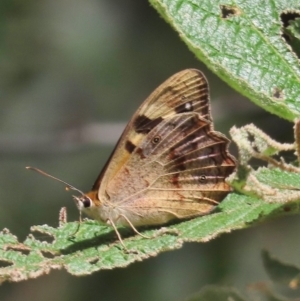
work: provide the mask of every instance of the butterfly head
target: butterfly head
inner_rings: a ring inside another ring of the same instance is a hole
[[[88,208],[92,206],[93,202],[92,201],[89,197],[84,195],[79,197],[74,195],[73,194],[73,198],[75,203],[77,207],[80,211],[84,210],[84,208]]]
[[[86,212],[90,211],[94,207],[98,205],[99,206],[100,204],[99,200],[97,198],[97,193],[96,191],[92,191],[86,194],[82,193],[81,196],[77,196],[73,195],[73,199],[78,209],[78,210]]]

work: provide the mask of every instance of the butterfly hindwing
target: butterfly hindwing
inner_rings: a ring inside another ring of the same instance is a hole
[[[159,213],[161,218],[166,215],[165,219],[189,217],[207,213],[212,210],[225,195],[229,192],[230,188],[224,179],[233,171],[235,164],[234,158],[227,154],[228,141],[222,134],[210,131],[210,126],[206,119],[202,119],[197,112],[180,114],[167,118],[153,129],[142,141],[132,154],[127,163],[111,181],[107,187],[107,191],[114,203],[128,211],[135,212],[136,208],[143,217],[140,224],[149,224],[161,219],[152,218]],[[135,224],[139,223],[138,214]],[[146,218],[149,214],[151,221]]]

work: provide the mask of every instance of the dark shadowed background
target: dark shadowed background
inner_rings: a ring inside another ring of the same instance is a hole
[[[174,73],[186,68],[198,68],[206,74],[211,86],[212,110],[216,128],[228,136],[229,129],[234,125],[240,126],[252,122],[281,142],[292,142],[292,124],[267,113],[228,87],[195,58],[178,36],[162,19],[146,0],[84,0],[62,1],[3,0],[0,5],[0,178],[0,229],[7,227],[23,241],[29,232],[30,225],[43,224],[58,226],[58,211],[63,206],[68,206],[68,220],[78,220],[78,214],[70,195],[61,184],[25,170],[26,165],[36,166],[64,180],[85,191],[89,190],[113,148],[123,128],[143,100],[162,82]],[[224,235],[208,243],[202,244],[191,243],[176,251],[164,253],[152,259],[133,264],[127,268],[100,272],[84,277],[74,277],[63,271],[54,271],[37,279],[18,283],[5,283],[0,288],[0,301],[20,300],[24,301],[35,300],[52,301],[103,300],[160,301],[182,300],[190,294],[197,292],[206,284],[218,284],[242,287],[250,283],[267,280],[260,257],[261,248],[267,248],[271,253],[286,261],[299,264],[299,216],[294,216],[269,221],[253,228]]]

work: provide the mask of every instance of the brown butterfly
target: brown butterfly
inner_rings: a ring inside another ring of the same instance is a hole
[[[111,156],[98,177],[90,192],[84,194],[79,190],[63,181],[69,188],[80,192],[80,197],[74,196],[78,209],[90,217],[113,227],[122,245],[126,248],[117,229],[118,225],[129,226],[138,234],[136,226],[151,225],[161,225],[175,219],[186,219],[210,213],[232,189],[224,180],[234,171],[236,164],[235,158],[228,151],[229,140],[221,133],[214,131],[210,111],[208,82],[205,77],[200,71],[193,69],[187,69],[172,76],[155,90],[144,102],[136,112],[122,134]],[[27,167],[48,176],[49,175],[35,168]]]

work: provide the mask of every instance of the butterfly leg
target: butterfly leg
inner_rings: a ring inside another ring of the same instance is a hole
[[[108,219],[107,222],[107,224],[112,226],[115,232],[116,233],[119,240],[124,249],[128,252],[129,252],[129,251],[125,245],[119,232],[117,229],[117,228],[114,223],[111,219]]]
[[[82,213],[83,212],[79,211],[79,215],[78,226],[77,226],[75,231],[69,236],[72,238],[74,238],[79,231],[80,227],[82,223]]]
[[[144,235],[138,231],[130,221],[125,215],[122,214],[118,217],[123,217],[134,231],[134,232],[144,238],[148,239],[152,238],[151,237]]]

